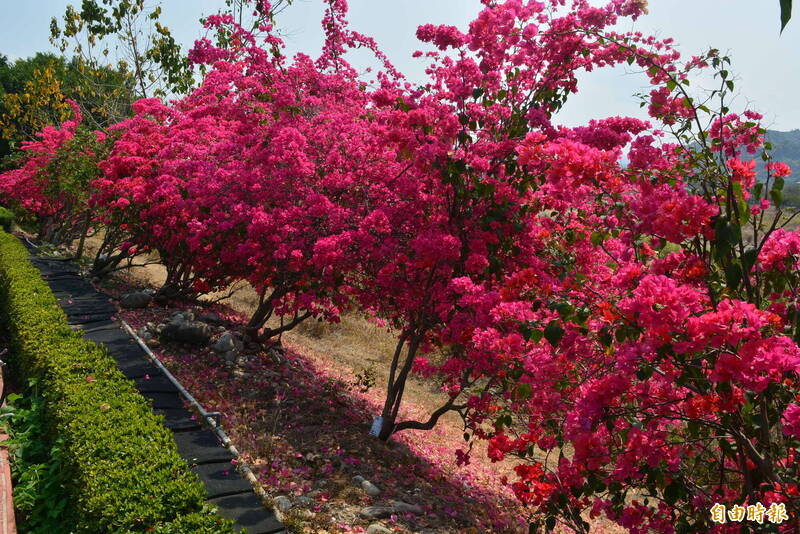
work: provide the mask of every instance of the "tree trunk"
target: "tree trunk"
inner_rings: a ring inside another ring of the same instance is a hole
[[[272,315],[274,308],[275,301],[283,296],[287,292],[280,287],[272,289],[271,293],[267,296],[267,288],[262,289],[259,293],[259,303],[245,328],[245,333],[249,336],[254,339],[258,338],[258,333],[265,325]]]
[[[393,356],[387,388],[387,395],[381,415],[382,419],[381,427],[378,438],[385,442],[395,431],[397,417],[402,400],[406,381],[423,336],[423,334],[418,332],[414,333],[404,332],[399,339]],[[399,373],[397,371],[406,342],[409,341],[402,367]]]
[[[83,227],[80,238],[77,251],[76,252],[76,259],[79,260],[82,258],[84,249],[85,241],[88,233],[90,222],[91,224],[91,218],[90,214],[87,214]]]
[[[312,317],[312,313],[307,310],[304,314],[300,315],[296,313],[293,319],[284,325],[282,321],[282,325],[274,329],[266,329],[259,338],[261,341],[265,341],[283,333],[289,331],[307,319]]]

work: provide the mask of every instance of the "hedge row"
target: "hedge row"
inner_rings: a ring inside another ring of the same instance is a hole
[[[10,210],[4,207],[0,206],[0,229],[4,230],[7,232],[11,232],[11,227],[15,217],[14,213]]]
[[[197,477],[179,455],[171,433],[153,413],[148,403],[118,369],[104,348],[83,340],[79,334],[70,329],[54,295],[29,260],[27,251],[16,238],[0,230],[0,323],[5,323],[12,343],[12,367],[25,380],[35,380],[44,399],[47,430],[53,440],[60,438],[67,494],[74,516],[72,526],[77,533],[138,532],[172,533],[177,532],[232,533],[232,525],[204,507],[205,490]]]

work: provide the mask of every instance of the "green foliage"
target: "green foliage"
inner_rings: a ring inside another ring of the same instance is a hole
[[[0,206],[0,228],[9,233],[15,218],[15,214],[10,210],[4,207]]]
[[[231,533],[230,523],[220,521],[204,508],[205,489],[178,453],[171,433],[162,424],[162,419],[154,415],[148,403],[118,369],[104,348],[85,341],[69,327],[53,294],[29,261],[27,251],[16,238],[0,231],[0,317],[7,328],[12,350],[11,365],[17,375],[29,380],[36,380],[41,393],[47,434],[60,449],[61,467],[74,533],[122,532],[144,532],[166,523],[189,524],[193,521],[207,521],[206,533]]]
[[[83,66],[90,71],[109,67],[108,61],[116,56],[115,69],[123,73],[131,83],[138,97],[166,96],[171,93],[187,93],[194,83],[188,61],[167,27],[160,24],[161,7],[148,5],[144,0],[83,0],[79,10],[68,4],[60,24],[54,16],[51,22],[51,42],[63,52],[71,48],[80,59]]]
[[[44,185],[43,190],[44,196],[49,199],[57,199],[59,208],[54,214],[37,219],[40,236],[47,241],[56,245],[66,243],[85,234],[88,230],[91,211],[89,200],[92,191],[90,187],[91,181],[103,175],[98,164],[107,157],[113,145],[113,134],[101,140],[92,132],[83,127],[79,127],[74,137],[66,141],[58,150],[44,167],[39,170],[37,177]]]
[[[205,512],[199,512],[186,515],[180,517],[171,522],[162,524],[155,528],[152,534],[217,534],[231,531],[227,521],[216,515]],[[246,532],[242,529],[242,533]]]
[[[43,127],[57,124],[69,117],[70,111],[65,99],[69,98],[75,101],[81,109],[86,124],[92,129],[103,129],[129,115],[133,98],[131,83],[123,72],[107,66],[89,71],[78,57],[70,59],[49,53],[38,53],[31,57],[10,62],[0,54],[0,159],[17,150],[23,141],[32,140]]]
[[[30,534],[49,534],[55,532],[67,532],[66,509],[68,502],[65,489],[65,482],[61,468],[61,444],[58,439],[52,444],[46,434],[46,426],[44,418],[44,405],[41,397],[33,393],[34,388],[29,388],[32,394],[23,396],[10,395],[7,400],[9,404],[3,411],[14,414],[6,423],[6,431],[11,438],[5,442],[9,447],[11,472],[14,484],[13,493],[15,512],[21,531]]]

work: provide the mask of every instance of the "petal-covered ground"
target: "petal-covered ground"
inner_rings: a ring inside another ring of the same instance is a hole
[[[375,521],[358,517],[364,507],[390,505],[394,500],[422,507],[424,514],[392,514],[382,522],[396,532],[518,532],[528,527],[512,495],[502,486],[499,467],[479,460],[465,467],[456,467],[454,451],[462,441],[460,428],[444,424],[429,432],[402,432],[386,444],[368,435],[371,418],[379,412],[383,394],[379,386],[364,392],[350,373],[329,363],[324,356],[284,342],[284,349],[269,348],[251,352],[245,349],[237,362],[229,362],[212,350],[176,344],[159,345],[152,350],[207,409],[223,413],[223,426],[270,495],[285,495],[295,504],[288,514],[289,522],[299,521],[307,531],[362,532]],[[167,320],[177,308],[151,307],[146,310],[124,310],[120,316],[134,328]],[[373,498],[352,481],[357,474],[375,484],[382,492]],[[218,305],[215,311],[229,321],[232,329],[241,326],[241,317]],[[405,416],[424,417],[423,410],[407,402]]]

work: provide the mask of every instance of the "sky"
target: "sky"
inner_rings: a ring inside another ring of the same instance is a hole
[[[800,128],[800,104],[796,95],[800,92],[800,6],[784,32],[779,34],[779,0],[649,0],[649,14],[619,29],[632,29],[661,37],[673,37],[683,55],[689,57],[714,47],[731,56],[733,63],[731,70],[737,77],[737,106],[747,106],[764,114],[766,127],[784,131]],[[351,27],[375,39],[393,63],[413,81],[424,81],[424,61],[410,57],[420,46],[415,37],[416,26],[427,23],[448,23],[465,29],[480,8],[480,0],[349,0]],[[583,124],[591,119],[618,115],[643,116],[634,94],[647,89],[646,76],[628,67],[595,71],[582,76],[580,90],[559,114],[557,122],[572,126]],[[0,20],[4,23],[0,36],[0,53],[14,59],[53,49],[48,41],[50,17],[61,15],[68,4],[80,5],[80,0],[0,0]],[[278,19],[290,53],[301,51],[315,56],[323,42],[319,23],[324,9],[323,0],[296,0]],[[197,20],[203,15],[214,13],[224,4],[224,0],[162,0],[162,23],[169,27],[177,41],[187,49],[204,32]]]

